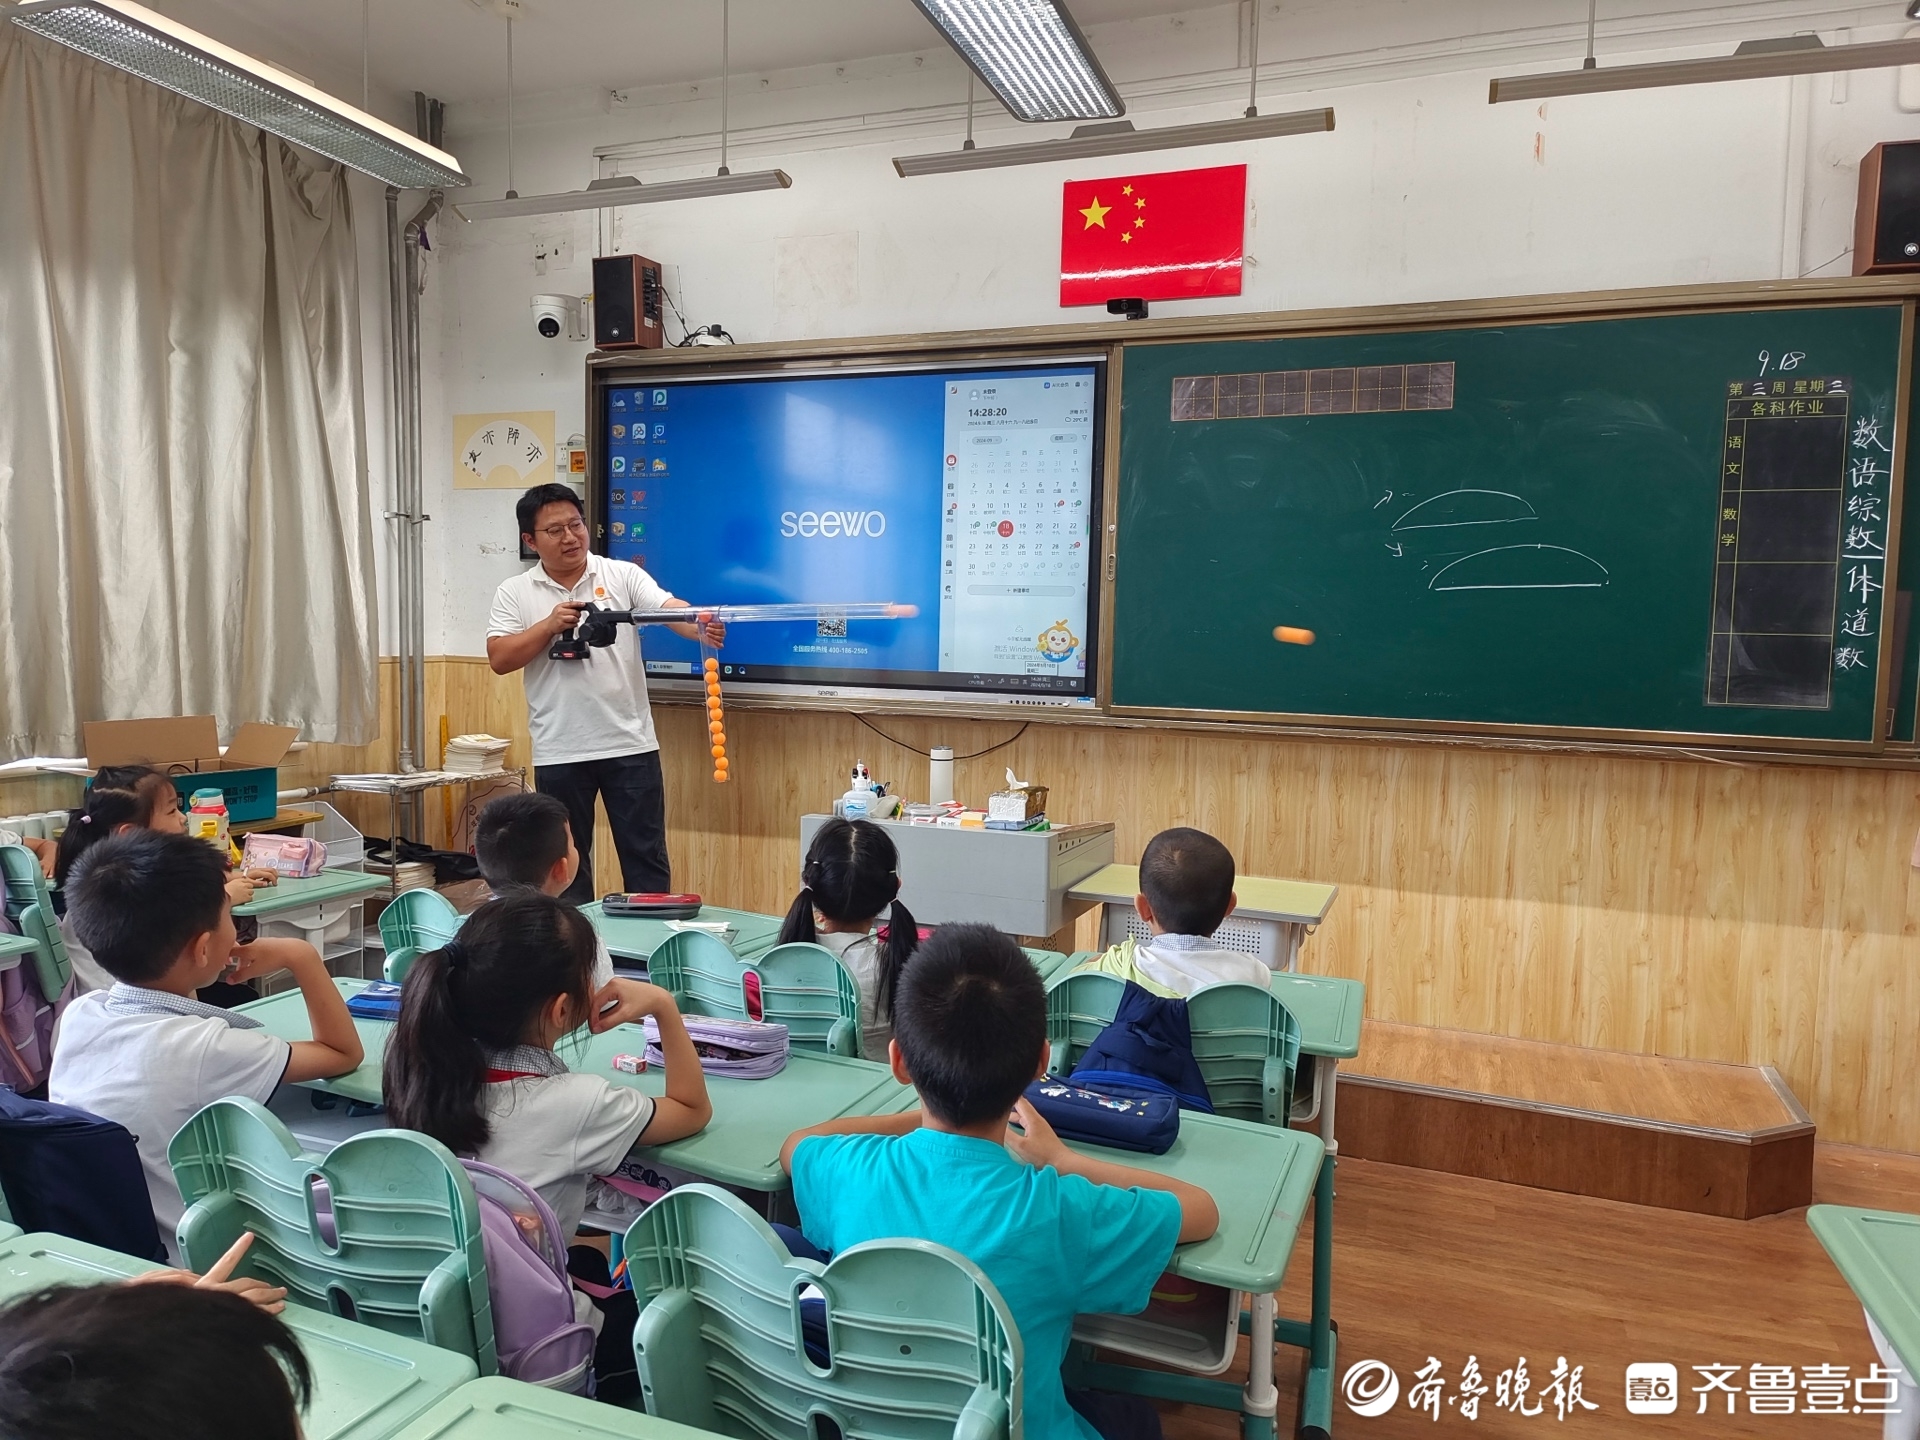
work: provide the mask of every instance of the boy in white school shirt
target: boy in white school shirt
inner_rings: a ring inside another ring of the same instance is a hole
[[[482,808],[474,829],[474,856],[494,897],[522,888],[560,897],[569,890],[582,862],[573,836],[566,807],[557,798],[537,791],[527,791],[498,797]],[[596,957],[592,977],[593,992],[604,1001],[613,998],[605,993],[616,975],[613,960],[604,940],[595,933]]]
[[[187,1120],[212,1100],[235,1094],[266,1103],[279,1083],[337,1076],[358,1067],[364,1052],[345,1003],[313,946],[298,940],[261,940],[237,949],[223,856],[202,839],[133,830],[96,844],[69,879],[69,914],[82,941],[116,984],[75,998],[59,1023],[49,1081],[49,1099],[117,1122],[134,1134],[160,1236],[177,1264],[175,1231],[185,1208],[167,1157],[168,1145]],[[314,1040],[290,1043],[269,1034],[251,1017],[198,1002],[195,992],[223,976],[236,982],[281,969],[292,971],[306,1002]]]
[[[1147,942],[1129,938],[1079,968],[1115,974],[1163,998],[1186,997],[1207,985],[1236,982],[1268,987],[1272,974],[1260,959],[1223,948],[1210,938],[1238,903],[1234,893],[1235,865],[1230,851],[1214,837],[1192,828],[1176,828],[1161,832],[1148,843],[1139,866],[1141,893],[1136,896],[1136,911],[1152,932]]]

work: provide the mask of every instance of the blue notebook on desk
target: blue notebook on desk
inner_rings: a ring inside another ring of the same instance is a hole
[[[347,1005],[350,1014],[357,1018],[396,1021],[399,1015],[402,988],[400,984],[382,981],[370,982],[363,990],[348,998]]]

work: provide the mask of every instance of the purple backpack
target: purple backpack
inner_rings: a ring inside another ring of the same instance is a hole
[[[23,957],[23,962],[0,974],[0,1074],[3,1082],[22,1092],[34,1090],[46,1081],[50,1064],[51,1034],[57,1010],[42,994],[36,968]],[[0,933],[20,934],[18,926],[0,911]]]
[[[550,1207],[533,1188],[501,1169],[473,1160],[462,1160],[479,1200],[498,1370],[501,1375],[543,1387],[575,1393],[590,1393],[596,1337],[592,1327],[575,1319],[573,1287],[566,1268],[565,1238]]]

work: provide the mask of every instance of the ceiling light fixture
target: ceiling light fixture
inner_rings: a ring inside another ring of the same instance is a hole
[[[1062,0],[913,0],[916,5],[1015,118],[1023,122],[1112,119],[1125,114],[1125,106]]]
[[[399,188],[457,187],[470,183],[455,157],[321,91],[306,82],[128,0],[28,0],[3,12],[16,25],[115,69],[150,82]]]
[[[1593,21],[1590,7],[1587,54],[1580,69],[1492,79],[1488,103],[1528,101],[1571,95],[1892,67],[1920,63],[1920,38],[1826,46],[1817,35],[1808,34],[1744,42],[1731,55],[1626,66],[1598,67],[1593,54]],[[1907,13],[1920,9],[1920,0]]]
[[[643,182],[632,176],[614,176],[593,181],[583,190],[520,197],[510,186],[504,199],[456,204],[451,207],[464,220],[496,219],[616,208],[633,205],[791,188],[792,178],[779,168],[734,175],[727,164],[729,128],[729,3],[722,0],[722,52],[720,166],[714,175],[674,181]],[[511,165],[511,73],[509,79],[509,156]],[[511,32],[509,28],[509,66],[511,71]]]
[[[1085,159],[1140,152],[1249,141],[1289,135],[1332,131],[1335,127],[1334,111],[1327,108],[1136,131],[1129,122],[1078,127],[1070,137],[1057,140],[895,157],[892,164],[902,178],[1032,164]]]

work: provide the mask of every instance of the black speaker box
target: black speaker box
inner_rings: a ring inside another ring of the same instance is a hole
[[[1853,257],[1854,275],[1920,271],[1920,141],[1879,143],[1861,161]]]
[[[598,256],[593,262],[594,291],[593,296],[594,341],[598,349],[661,348],[665,343],[661,270],[659,263],[637,255]]]

